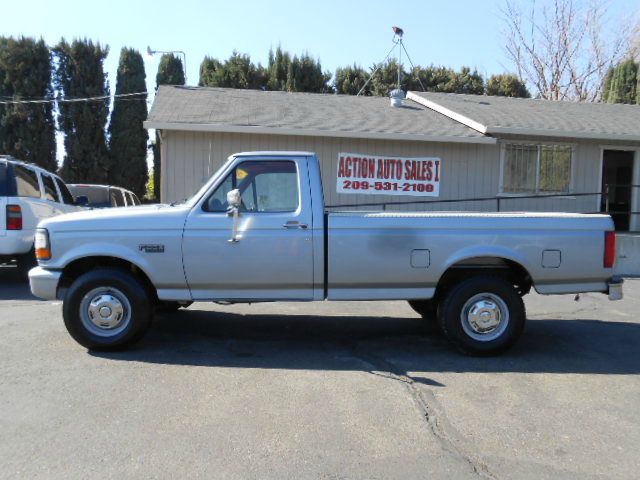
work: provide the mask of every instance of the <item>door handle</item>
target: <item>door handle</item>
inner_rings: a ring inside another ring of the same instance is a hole
[[[300,223],[296,221],[289,221],[282,226],[286,229],[307,229],[309,225],[301,223]]]

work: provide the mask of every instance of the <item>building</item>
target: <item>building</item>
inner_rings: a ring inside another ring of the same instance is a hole
[[[392,107],[386,98],[173,86],[160,86],[145,127],[159,130],[161,140],[161,199],[167,203],[187,197],[200,187],[231,153],[242,151],[271,150],[315,151],[321,161],[326,203],[330,205],[367,205],[366,209],[509,211],[513,210],[595,212],[607,210],[612,212],[618,230],[640,230],[639,200],[640,166],[640,106],[562,102],[453,94],[409,92],[402,107]],[[381,178],[364,168],[355,182],[345,183],[340,162],[365,160],[369,162],[419,159],[418,172],[405,174],[415,176],[403,186],[424,183],[407,194],[372,187]],[[365,173],[372,179],[367,192],[362,187]],[[358,189],[345,190],[345,185],[358,184]],[[408,201],[416,203],[397,205],[393,203]]]

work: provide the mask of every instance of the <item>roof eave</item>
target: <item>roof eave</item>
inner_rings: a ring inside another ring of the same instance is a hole
[[[606,140],[636,142],[640,142],[640,135],[625,134],[615,134],[599,132],[589,132],[567,131],[554,130],[532,129],[522,129],[506,127],[488,127],[487,133],[491,135],[507,135],[535,137],[569,138],[576,139],[599,140],[608,141]]]
[[[323,137],[354,138],[388,140],[457,143],[486,144],[497,144],[497,139],[489,137],[471,137],[447,135],[425,135],[370,132],[337,131],[333,130],[302,129],[238,125],[228,125],[200,123],[159,122],[152,120],[146,120],[143,125],[147,129],[174,130],[183,131],[206,132],[242,133],[276,135],[310,136]]]

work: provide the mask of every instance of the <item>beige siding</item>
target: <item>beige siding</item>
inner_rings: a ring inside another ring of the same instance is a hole
[[[192,194],[216,171],[229,155],[237,152],[263,150],[292,150],[316,152],[322,166],[325,200],[328,205],[377,202],[395,202],[419,200],[445,200],[496,196],[499,192],[500,172],[500,145],[388,141],[342,138],[173,131],[163,131],[166,157],[163,161],[162,188],[162,201],[169,202],[182,199]],[[336,166],[339,151],[387,156],[412,157],[432,156],[442,158],[440,197],[421,197],[343,194],[336,193]],[[573,192],[595,192],[599,190],[600,148],[599,144],[567,142],[576,145],[573,179]],[[558,199],[533,199],[502,198],[501,210],[598,211],[598,197],[568,197]],[[460,210],[495,211],[497,202],[493,200],[455,203],[438,203],[392,206],[387,209],[418,210]]]

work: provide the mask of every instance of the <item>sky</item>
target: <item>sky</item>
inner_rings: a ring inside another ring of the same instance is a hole
[[[397,25],[404,29],[404,42],[414,65],[441,65],[458,69],[463,66],[475,68],[485,76],[514,70],[504,51],[502,8],[505,0],[433,0],[393,2],[374,0],[363,1],[323,0],[316,2],[273,0],[262,1],[144,0],[75,1],[69,0],[0,0],[0,35],[22,35],[42,38],[52,46],[62,38],[90,38],[110,47],[105,67],[113,94],[120,49],[124,46],[136,48],[143,54],[147,76],[147,88],[151,93],[155,88],[155,77],[160,55],[146,56],[147,45],[154,50],[181,50],[186,53],[187,83],[197,86],[199,65],[206,54],[224,60],[235,50],[250,55],[254,62],[267,63],[269,48],[281,45],[283,49],[295,54],[307,52],[321,61],[323,69],[334,72],[337,67],[355,63],[367,67],[383,59],[392,46],[392,26]],[[639,12],[638,0],[609,0],[609,14],[614,18]]]
[[[111,47],[105,66],[113,92],[119,53],[123,46],[135,47],[144,54],[149,91],[153,91],[159,56],[149,57],[145,54],[148,45],[154,50],[183,50],[186,54],[188,84],[197,85],[199,64],[206,54],[224,60],[235,50],[249,54],[255,62],[267,63],[269,48],[279,46],[293,53],[307,52],[320,59],[325,70],[335,71],[336,67],[356,63],[366,67],[383,59],[392,45],[392,25],[403,27],[405,45],[414,64],[426,66],[432,64],[458,68],[465,66],[475,67],[484,75],[514,70],[504,52],[502,9],[505,0],[433,0],[393,2],[373,0],[363,2],[326,0],[315,2],[273,0],[261,1],[213,1],[183,0],[179,2],[162,0],[149,1],[113,0],[106,2],[59,0],[54,2],[38,0],[0,0],[0,34],[42,37],[52,46],[62,37],[69,39],[87,37]],[[639,10],[637,0],[610,0],[612,14]]]

